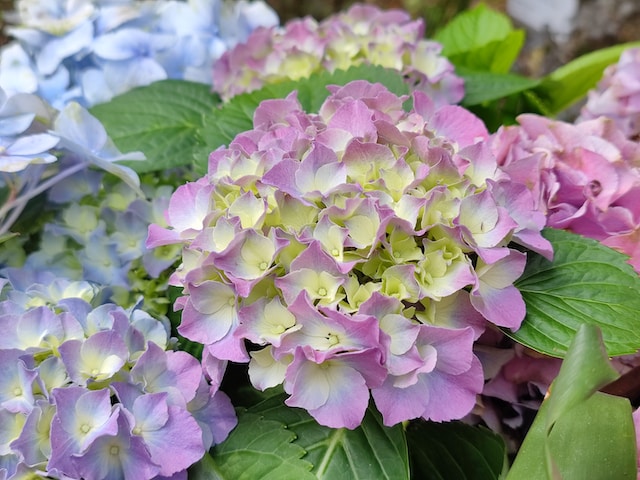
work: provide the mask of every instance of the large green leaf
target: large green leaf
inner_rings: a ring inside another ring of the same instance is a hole
[[[584,97],[590,89],[594,88],[601,78],[604,70],[607,66],[616,63],[621,53],[626,49],[640,46],[640,42],[632,42],[598,50],[579,57],[559,68],[545,77],[539,86],[532,90],[544,105],[549,114],[556,114],[569,107]]]
[[[571,340],[583,323],[594,324],[600,327],[608,354],[612,356],[633,353],[640,348],[640,330],[637,325],[640,314],[640,277],[626,261],[627,257],[593,240],[561,230],[545,229],[544,234],[554,246],[554,258],[552,262],[536,254],[531,254],[524,273],[515,284],[520,290],[526,304],[526,318],[518,331],[506,333],[517,341],[533,349],[551,356],[562,357],[566,352]]]
[[[329,428],[319,425],[305,410],[284,406],[284,395],[275,395],[250,408],[249,411],[286,425],[288,430],[296,433],[295,444],[303,448],[307,452],[303,459],[313,464],[312,471],[317,479],[334,480],[368,479],[385,480],[405,480],[409,478],[408,455],[405,436],[402,426],[386,427],[382,424],[380,415],[372,407],[368,410],[361,425],[354,430]]]
[[[329,93],[326,87],[330,85],[344,85],[355,80],[363,80],[380,83],[387,87],[390,91],[398,95],[404,95],[408,93],[408,87],[400,74],[396,71],[377,66],[363,65],[344,70],[338,70],[332,73],[325,71],[314,74],[308,78],[292,81],[288,81],[267,85],[256,91],[235,96],[229,101],[223,104],[205,117],[203,126],[199,132],[199,138],[203,138],[203,143],[195,153],[195,162],[197,174],[205,174],[207,167],[207,159],[210,152],[221,146],[229,144],[237,134],[253,128],[253,113],[262,100],[276,98],[284,98],[295,90],[298,99],[304,111],[311,113],[317,112]]]
[[[635,435],[630,404],[628,399],[595,392],[618,376],[608,361],[597,326],[585,324],[580,327],[570,347],[557,378],[551,386],[550,393],[542,405],[523,443],[506,480],[551,479],[560,478],[567,480],[595,479],[635,479],[637,474]]]
[[[450,479],[465,480],[481,479],[486,480],[498,479],[505,468],[506,456],[506,447],[502,437],[483,427],[467,425],[461,422],[438,423],[423,421],[414,421],[407,427],[407,435],[412,471],[412,478],[424,480],[446,480]]]
[[[514,29],[509,18],[505,15],[481,4],[474,8],[464,11],[458,15],[435,35],[435,39],[443,44],[443,54],[458,67],[464,67],[480,71],[488,71],[496,73],[507,73],[517,58],[524,42],[524,31]]]
[[[191,478],[201,479],[236,480],[302,480],[315,478],[310,472],[312,464],[302,459],[306,452],[302,447],[291,442],[296,438],[296,434],[281,422],[251,412],[243,411],[238,414],[239,421],[238,425],[224,442],[214,447],[211,456],[207,457],[197,466]]]
[[[465,106],[471,106],[506,97],[513,94],[531,89],[539,84],[539,80],[529,78],[514,74],[504,73],[494,73],[490,72],[469,70],[465,68],[458,68],[457,73],[464,79],[465,85],[465,96],[462,103]]]
[[[147,160],[132,162],[123,162],[140,173],[167,169],[191,164],[194,150],[200,147],[201,140],[196,135],[203,122],[203,118],[210,113],[219,101],[216,95],[212,94],[210,86],[192,82],[173,80],[165,80],[143,87],[137,88],[114,98],[110,102],[94,106],[91,111],[103,124],[112,140],[121,151],[143,151]]]

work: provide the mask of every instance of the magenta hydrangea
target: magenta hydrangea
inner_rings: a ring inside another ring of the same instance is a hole
[[[610,117],[629,139],[640,140],[640,48],[632,48],[623,52],[618,62],[606,68],[602,78],[595,89],[591,90],[588,94],[588,100],[581,110],[578,121],[590,120],[601,116]]]
[[[595,239],[630,256],[630,264],[640,273],[640,144],[627,139],[622,131],[618,129],[612,120],[603,117],[575,124],[554,120],[531,114],[518,116],[519,126],[502,127],[493,137],[492,145],[499,162],[512,178],[527,185],[533,192],[537,208],[546,214],[548,227],[564,229]]]
[[[168,325],[138,308],[125,309],[113,304],[103,304],[94,308],[89,302],[100,302],[100,293],[87,282],[71,282],[43,275],[44,286],[14,270],[5,286],[0,304],[0,323],[3,333],[0,345],[0,451],[5,460],[0,467],[0,474],[10,478],[118,478],[136,480],[159,478],[186,478],[186,469],[198,461],[213,444],[224,440],[236,423],[235,413],[228,397],[218,389],[221,380],[211,378],[197,359],[185,352],[170,349],[175,340],[170,339]],[[23,291],[19,285],[32,283]]]
[[[382,10],[372,5],[354,4],[348,10],[332,15],[320,22],[310,17],[291,20],[282,27],[258,28],[242,43],[227,51],[215,62],[213,72],[213,88],[225,100],[239,94],[257,89],[266,84],[305,78],[316,72],[342,70],[365,63],[393,69],[403,74],[411,88],[429,94],[437,104],[455,104],[464,97],[464,81],[454,73],[454,67],[441,53],[442,47],[438,42],[424,38],[424,23],[421,19],[413,21],[407,12],[400,10]]]
[[[182,244],[184,261],[169,281],[184,290],[174,307],[182,311],[181,335],[205,345],[203,359],[217,378],[227,361],[249,362],[249,377],[256,388],[263,389],[281,384],[289,395],[286,404],[306,409],[321,425],[354,428],[361,423],[371,395],[388,425],[419,417],[440,421],[462,418],[472,409],[484,383],[482,369],[471,348],[488,322],[515,330],[523,321],[522,297],[512,282],[523,272],[525,255],[514,243],[551,257],[551,246],[539,233],[546,219],[535,208],[531,192],[499,168],[489,149],[487,128],[473,114],[458,106],[437,107],[425,93],[415,91],[412,111],[402,110],[404,101],[381,85],[356,80],[344,86],[329,86],[330,94],[316,114],[304,113],[294,92],[286,98],[263,101],[254,113],[254,129],[237,135],[229,146],[210,153],[208,175],[177,188],[166,211],[168,228],[150,225],[147,247]]]

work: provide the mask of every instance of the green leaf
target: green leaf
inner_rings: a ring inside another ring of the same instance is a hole
[[[506,97],[513,94],[531,89],[539,84],[539,80],[529,78],[514,74],[502,73],[502,74],[483,71],[475,71],[464,68],[460,68],[455,72],[464,79],[465,85],[465,95],[462,104],[467,107]]]
[[[219,101],[216,95],[212,94],[210,86],[191,82],[175,80],[165,80],[143,87],[137,88],[114,98],[110,102],[94,106],[91,111],[103,124],[112,140],[122,152],[141,151],[146,155],[146,161],[122,162],[140,173],[151,171],[163,170],[186,165],[191,165],[194,152],[202,142],[195,133],[202,127],[204,116],[209,114]]]
[[[524,273],[514,284],[520,290],[526,304],[526,318],[518,331],[505,333],[517,341],[535,350],[551,356],[563,357],[574,335],[583,323],[594,324],[600,327],[609,356],[635,353],[640,347],[640,333],[637,324],[640,313],[640,277],[626,261],[628,257],[593,240],[561,230],[546,229],[543,234],[554,246],[554,258],[552,262],[536,254],[531,254]]]
[[[521,30],[514,30],[509,18],[505,15],[481,4],[474,8],[464,11],[458,15],[435,35],[435,39],[443,44],[443,54],[457,67],[462,67],[482,71],[488,71],[496,73],[507,73],[517,58],[524,43],[525,33]]]
[[[550,393],[542,405],[524,441],[506,480],[561,478],[565,480],[596,479],[635,479],[637,474],[635,436],[630,404],[627,399],[604,394],[596,391],[617,376],[607,359],[598,327],[586,324],[581,326],[572,343],[558,375],[550,389]]]
[[[407,429],[407,437],[412,469],[412,477],[427,480],[445,480],[450,479],[469,480],[480,479],[487,480],[498,479],[506,466],[506,446],[501,436],[484,427],[467,425],[461,422],[440,423],[420,421],[410,423]]]
[[[286,425],[288,430],[295,432],[297,437],[294,443],[303,448],[307,453],[303,459],[313,464],[312,472],[316,478],[330,480],[372,479],[381,480],[405,480],[409,479],[408,455],[405,436],[402,426],[387,427],[383,425],[380,415],[372,407],[368,410],[360,427],[353,430],[328,428],[318,424],[307,412],[301,409],[287,407],[283,402],[285,396],[275,395],[252,407],[249,411]]]
[[[562,474],[563,480],[611,480],[635,480],[637,475],[635,443],[635,433],[631,413],[631,406],[627,399],[597,392],[586,401],[578,405],[557,421],[548,439],[548,446],[545,448],[545,416],[547,408],[544,402],[535,419],[506,478],[508,480],[552,479],[547,475],[546,462],[547,450],[552,452],[555,465]]]
[[[640,46],[640,42],[632,42],[598,50],[579,57],[575,59],[546,76],[538,87],[534,89],[535,93],[544,104],[549,113],[554,115],[564,110],[583,98],[589,90],[595,87],[600,80],[606,67],[617,62],[622,52],[627,49]]]
[[[304,111],[311,113],[317,112],[329,93],[326,87],[330,85],[344,85],[354,80],[366,80],[383,84],[392,92],[398,95],[404,95],[408,93],[408,88],[401,75],[396,71],[377,66],[367,65],[362,65],[345,70],[338,70],[332,73],[325,71],[314,74],[308,78],[295,81],[289,81],[267,85],[256,91],[236,96],[205,117],[203,126],[198,133],[204,142],[195,152],[196,173],[203,174],[207,171],[207,161],[209,153],[219,147],[230,143],[237,134],[253,129],[253,114],[257,106],[264,100],[274,98],[284,98],[293,91],[297,91],[297,97]]]
[[[296,434],[281,422],[267,418],[259,414],[245,411],[238,414],[238,425],[224,442],[214,447],[211,457],[197,467],[201,479],[216,478],[223,480],[302,480],[315,478],[310,472],[312,464],[302,459],[306,452],[302,447],[291,442],[296,438]]]
[[[547,432],[551,431],[555,422],[562,416],[592,395],[595,391],[616,379],[619,375],[611,365],[604,347],[600,330],[597,326],[588,324],[581,325],[570,346],[557,377],[554,381],[551,395],[547,398],[546,426]]]

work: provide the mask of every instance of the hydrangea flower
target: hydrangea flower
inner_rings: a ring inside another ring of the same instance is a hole
[[[17,0],[15,12],[8,16],[7,35],[16,39],[4,47],[0,55],[0,86],[10,92],[36,93],[59,109],[72,100],[86,106],[107,101],[116,95],[161,79],[172,78],[211,83],[211,65],[226,49],[245,39],[254,28],[278,25],[278,18],[274,11],[263,2],[235,2],[232,8],[217,0],[169,0],[102,2],[95,0],[68,1],[64,0]]]
[[[437,107],[425,93],[414,92],[414,110],[403,111],[404,97],[395,96],[381,85],[357,80],[345,86],[335,86],[317,114],[303,112],[294,92],[284,99],[266,100],[255,110],[253,130],[239,134],[228,146],[210,153],[208,175],[177,188],[166,211],[167,226],[150,225],[147,246],[182,245],[183,262],[170,281],[184,290],[174,307],[182,310],[181,335],[204,344],[207,357],[219,361],[249,362],[250,381],[260,390],[283,383],[288,405],[303,407],[324,426],[355,428],[360,424],[371,394],[387,425],[418,417],[440,421],[462,418],[472,409],[483,384],[482,369],[471,347],[488,322],[516,330],[525,316],[521,307],[507,315],[501,304],[522,305],[520,293],[511,285],[524,269],[524,254],[512,247],[513,242],[551,257],[551,245],[539,234],[545,219],[535,208],[531,193],[500,169],[488,148],[485,125],[469,112],[458,106]],[[255,346],[248,353],[246,340]]]
[[[622,131],[617,128],[613,120],[603,117],[574,124],[558,121],[535,115],[528,114],[518,117],[519,126],[502,127],[492,138],[492,146],[500,164],[515,179],[525,184],[532,190],[537,208],[545,214],[548,226],[572,231],[597,240],[630,256],[630,264],[640,273],[640,211],[637,199],[640,192],[640,144],[627,139]]]
[[[109,303],[101,304],[101,293],[86,282],[70,282],[59,277],[51,283],[51,275],[42,274],[39,279],[11,270],[0,301],[0,324],[5,332],[0,345],[0,359],[5,367],[0,374],[0,448],[3,456],[14,459],[10,464],[3,464],[8,478],[15,474],[60,478],[120,478],[133,480],[166,477],[186,478],[186,469],[201,458],[213,444],[223,441],[236,423],[235,413],[227,396],[218,390],[219,381],[210,379],[197,359],[184,352],[171,350],[168,322],[164,319],[156,319],[137,307],[126,309]],[[170,448],[173,455],[165,455]]]
[[[606,68],[602,78],[595,89],[591,90],[588,94],[588,100],[581,110],[578,122],[604,116],[613,120],[618,128],[629,138],[636,140],[640,139],[640,48],[631,48],[622,53],[618,62]]]
[[[464,97],[463,79],[454,74],[453,65],[440,54],[442,47],[438,42],[424,39],[424,25],[422,20],[412,20],[406,12],[399,10],[382,10],[372,5],[354,4],[347,11],[335,14],[319,22],[310,17],[291,20],[281,28],[257,28],[245,42],[226,52],[215,62],[213,70],[213,89],[225,100],[240,93],[255,90],[266,84],[279,82],[288,79],[296,80],[307,77],[316,72],[344,69],[364,63],[378,65],[396,70],[403,74],[411,88],[429,94],[438,105],[457,103]]]
[[[71,176],[61,181],[48,192],[49,205],[53,210],[42,225],[40,238],[34,240],[36,248],[26,252],[18,245],[4,245],[11,257],[22,258],[11,265],[0,259],[0,265],[6,268],[1,272],[15,280],[18,270],[22,276],[49,273],[52,277],[53,286],[55,276],[109,287],[105,294],[120,305],[127,307],[134,305],[140,296],[145,297],[145,310],[155,314],[166,314],[168,302],[166,298],[168,267],[176,263],[180,257],[178,245],[151,250],[145,247],[148,225],[154,222],[164,223],[162,214],[166,207],[173,189],[172,185],[163,185],[164,181],[155,186],[142,183],[146,198],[141,198],[123,182],[98,171],[84,171],[85,175]],[[30,287],[29,280],[25,280],[25,288]]]
[[[102,124],[79,104],[72,102],[65,106],[62,111],[57,111],[36,95],[23,93],[9,95],[0,88],[0,171],[7,173],[1,181],[9,192],[0,210],[0,235],[7,233],[15,221],[31,199],[51,188],[64,179],[95,166],[120,178],[134,191],[143,196],[137,174],[130,168],[116,163],[123,160],[139,160],[145,157],[139,152],[121,154],[108,136]]]

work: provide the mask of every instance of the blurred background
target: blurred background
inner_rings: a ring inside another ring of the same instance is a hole
[[[544,75],[575,57],[593,50],[623,42],[640,41],[640,0],[486,0],[482,3],[510,15],[516,26],[527,29],[527,42],[520,60],[516,66],[519,73],[536,77]],[[474,0],[360,0],[364,3],[376,5],[382,8],[400,8],[406,10],[415,18],[424,17],[427,27],[427,37],[431,36],[456,14],[481,2]],[[283,23],[293,18],[310,15],[319,20],[348,7],[355,2],[351,0],[265,0],[279,15]],[[14,4],[14,0],[0,0],[0,8],[2,12],[10,11]],[[0,35],[0,45],[7,39]]]

